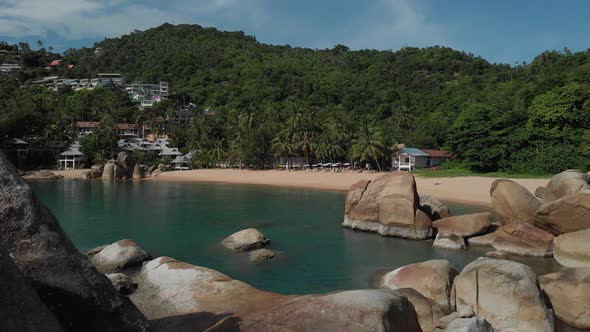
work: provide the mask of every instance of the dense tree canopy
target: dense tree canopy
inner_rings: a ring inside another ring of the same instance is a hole
[[[53,135],[73,120],[99,120],[107,114],[115,121],[149,121],[190,102],[199,109],[214,109],[216,116],[198,115],[191,125],[179,127],[169,125],[167,129],[174,143],[185,151],[197,149],[199,164],[206,166],[228,159],[244,165],[259,165],[263,155],[291,156],[328,161],[353,159],[373,163],[375,167],[383,166],[397,143],[424,148],[447,148],[463,166],[480,171],[552,172],[572,167],[586,167],[589,159],[589,140],[590,52],[550,51],[539,55],[532,63],[513,66],[490,63],[479,57],[445,47],[405,48],[395,52],[370,50],[352,51],[341,44],[331,49],[319,50],[262,44],[241,32],[224,32],[195,25],[164,26],[102,41],[95,45],[101,52],[87,48],[67,50],[63,58],[76,66],[64,74],[70,77],[91,77],[99,72],[120,72],[131,81],[139,80],[148,82],[169,81],[173,95],[171,101],[142,112],[134,108],[122,92],[107,89],[51,92],[38,87],[19,87],[19,82],[6,80],[0,83],[0,132],[4,135]]]

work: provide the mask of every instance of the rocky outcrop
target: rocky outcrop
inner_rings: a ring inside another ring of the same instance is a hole
[[[152,173],[158,168],[155,166],[150,166],[147,170],[145,174],[146,174],[147,178],[148,177],[152,176]]]
[[[535,214],[541,204],[539,200],[523,186],[511,180],[499,179],[493,182],[491,186],[490,193],[492,205],[500,222],[505,225],[514,222],[520,222],[532,224],[534,221]]]
[[[382,290],[373,290],[356,290],[339,292],[326,295],[312,296],[301,296],[274,307],[270,310],[254,315],[245,317],[240,325],[240,330],[245,331],[362,331],[396,331],[413,332],[422,331],[414,307],[406,297]]]
[[[459,250],[466,249],[466,244],[465,239],[454,234],[449,234],[447,235],[439,233],[436,237],[433,243],[433,247],[444,249],[453,250]]]
[[[557,317],[568,324],[580,329],[590,329],[590,268],[566,268],[558,272],[542,276],[538,278],[541,287],[548,296]]]
[[[494,332],[492,325],[487,321],[478,317],[474,317],[472,318],[459,318],[451,321],[445,331],[446,332]]]
[[[222,245],[229,249],[239,251],[247,251],[264,247],[270,243],[270,240],[263,235],[259,230],[253,228],[249,228],[235,233],[229,236],[222,241]]]
[[[109,160],[104,166],[104,167],[102,175],[102,179],[107,180],[113,180],[115,177],[115,171],[116,161],[114,160]]]
[[[430,298],[423,295],[413,288],[401,288],[392,292],[407,298],[414,308],[416,312],[420,326],[423,332],[435,332],[437,324],[440,319],[445,316],[445,311],[442,306]]]
[[[432,224],[429,216],[419,209],[419,198],[417,193],[415,179],[411,174],[392,174],[382,175],[372,182],[362,181],[352,186],[347,196],[343,226],[360,230],[376,232],[382,235],[416,239],[423,239],[432,237]]]
[[[561,235],[555,238],[553,242],[553,256],[557,262],[564,266],[571,267],[583,267],[590,268],[590,230],[585,230],[581,231]]]
[[[115,288],[120,294],[124,295],[128,295],[133,293],[137,288],[137,284],[133,282],[131,278],[125,274],[121,273],[114,273],[112,274],[108,274],[106,275],[109,279]]]
[[[274,251],[267,249],[258,249],[249,253],[249,260],[254,263],[258,263],[274,258],[278,253]]]
[[[586,229],[590,229],[590,193],[578,193],[566,196],[542,205],[536,213],[534,224],[539,227],[556,236],[564,233],[573,232]]]
[[[130,297],[133,301],[150,320],[160,320],[158,327],[161,331],[180,330],[169,325],[175,323],[164,319],[170,317],[186,318],[190,324],[190,331],[202,331],[212,326],[229,314],[239,318],[247,314],[275,307],[282,302],[290,300],[293,296],[285,296],[273,293],[261,291],[247,284],[229,277],[217,271],[177,261],[168,257],[161,257],[145,263],[135,280],[138,284],[138,288]],[[197,321],[191,321],[189,317],[197,315],[201,318]]]
[[[98,272],[76,248],[64,232],[53,214],[37,197],[28,185],[17,174],[16,170],[7,160],[4,154],[0,152],[0,244],[5,246],[19,269],[63,327],[69,330],[84,331],[144,331],[148,328],[146,319],[128,300],[119,295],[106,276]]]
[[[479,258],[466,266],[459,275],[455,278],[452,295],[454,298],[453,303],[457,306],[462,304],[470,306],[478,316],[488,320],[496,331],[553,331],[554,327],[553,314],[547,307],[538,286],[535,274],[528,266],[512,261],[487,258]]]
[[[135,179],[135,180],[144,178],[144,174],[143,169],[141,166],[137,165],[135,165],[133,171],[133,173],[132,178]]]
[[[116,163],[119,167],[116,177],[119,178],[132,178],[133,176],[135,166],[135,162],[132,156],[125,151],[121,151],[117,156]]]
[[[545,192],[543,194],[543,203],[551,202],[559,199],[571,194],[582,192],[590,193],[590,185],[588,182],[589,176],[585,173],[578,170],[567,170],[558,174],[554,175],[548,184],[545,188]]]
[[[132,240],[124,239],[107,246],[91,257],[91,263],[101,272],[106,273],[119,272],[127,268],[139,265],[143,262],[151,259],[150,254],[140,247],[138,243]]]
[[[444,218],[450,217],[451,213],[448,207],[432,196],[425,194],[419,194],[420,209],[428,215],[432,221]]]
[[[391,289],[410,288],[414,289],[424,296],[433,300],[442,306],[448,311],[450,310],[450,295],[453,281],[458,272],[448,260],[432,260],[424,262],[403,266],[384,275],[381,279],[381,287]]]
[[[469,237],[484,233],[490,228],[492,219],[491,213],[487,212],[481,212],[483,213],[478,213],[455,216],[438,220],[433,223],[433,227],[437,229],[438,234],[447,236],[450,235],[455,235],[459,237]]]
[[[505,252],[518,255],[528,256],[551,257],[553,253],[553,242],[554,236],[534,226],[527,223],[513,222],[500,227],[495,233],[496,237],[491,245],[496,249]]]
[[[14,263],[7,252],[0,245],[0,331],[37,332],[43,331],[52,332],[59,332],[64,331],[63,329],[53,314],[41,300],[35,291],[23,276]]]
[[[63,176],[54,174],[53,172],[46,170],[38,170],[40,171],[35,171],[22,176],[26,180],[56,180],[62,178],[63,178]]]

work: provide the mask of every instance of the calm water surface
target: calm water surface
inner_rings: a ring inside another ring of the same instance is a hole
[[[375,234],[352,231],[341,227],[345,198],[345,193],[313,190],[287,189],[243,185],[166,182],[110,182],[77,180],[61,180],[53,182],[32,182],[33,189],[57,216],[65,230],[79,248],[84,250],[125,238],[135,239],[154,256],[168,256],[197,265],[209,267],[265,290],[293,294],[316,293],[347,289],[371,287],[375,274],[408,264],[431,259],[449,259],[458,270],[490,249],[474,248],[460,252],[431,248],[432,241],[414,241],[382,237]],[[282,252],[278,258],[258,265],[250,264],[247,254],[231,252],[220,246],[219,242],[228,235],[247,227],[256,227],[272,240],[270,248]],[[540,274],[556,269],[552,259],[530,259],[525,261]],[[482,207],[448,204],[454,214],[470,213],[486,210]]]

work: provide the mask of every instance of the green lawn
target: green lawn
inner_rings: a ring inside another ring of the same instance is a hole
[[[422,177],[455,177],[470,176],[491,177],[508,178],[535,179],[539,178],[543,179],[545,178],[549,178],[553,175],[547,174],[519,174],[515,173],[501,172],[479,173],[464,169],[419,169],[411,172],[413,174]]]

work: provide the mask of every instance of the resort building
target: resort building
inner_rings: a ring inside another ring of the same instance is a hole
[[[139,126],[135,124],[115,124],[114,126],[115,134],[120,138],[135,138],[140,136]]]
[[[76,128],[78,136],[83,136],[92,134],[97,127],[99,126],[99,122],[76,122]]]
[[[192,168],[192,159],[195,153],[196,152],[190,152],[185,155],[178,156],[170,162],[174,170],[188,170]]]
[[[176,159],[176,157],[184,155],[177,149],[179,148],[170,148],[165,144],[161,144],[161,149],[162,149],[159,155],[162,158],[170,161]]]
[[[80,146],[79,142],[73,142],[67,150],[60,154],[59,159],[59,165],[60,169],[77,169],[84,168],[87,161],[87,157],[79,150]]]
[[[25,159],[29,157],[31,151],[30,144],[27,142],[20,139],[15,138],[11,138],[5,141],[4,141],[2,145],[3,149],[15,151],[15,154],[18,159]]]
[[[133,102],[140,104],[140,109],[153,106],[156,103],[168,98],[169,94],[169,86],[168,82],[161,82],[158,84],[154,84],[135,82],[125,87]]]
[[[0,66],[0,72],[8,73],[10,72],[17,71],[22,69],[22,66],[18,64],[4,63],[1,65]]]
[[[125,79],[121,74],[117,73],[98,73],[96,78],[92,80],[93,84],[94,87],[98,86],[113,87],[121,87],[121,88],[125,87]]]
[[[173,124],[178,125],[189,125],[195,117],[195,113],[192,111],[188,109],[182,109],[180,110],[176,110],[174,114],[171,116],[169,116],[168,121]]]
[[[402,172],[403,170],[410,171],[419,168],[428,168],[438,166],[451,158],[451,156],[448,152],[441,150],[423,149],[404,147],[402,147],[399,151],[392,156],[392,168]]]

